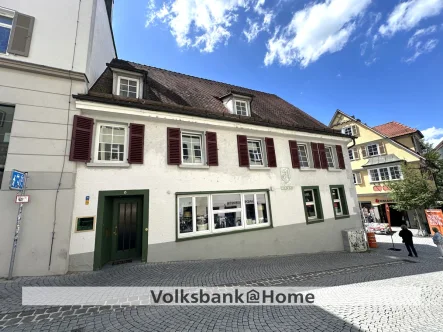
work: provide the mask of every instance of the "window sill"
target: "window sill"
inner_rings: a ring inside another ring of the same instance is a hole
[[[128,163],[86,163],[86,166],[89,167],[104,167],[125,168],[129,168],[130,166],[130,164]]]
[[[194,165],[188,164],[190,165],[183,164],[178,165],[179,168],[198,169],[209,169],[210,167],[211,166],[205,165]]]
[[[335,172],[340,172],[344,170],[341,169],[329,168],[328,171]]]
[[[310,168],[301,168],[298,170],[302,171],[306,171],[309,172],[309,171],[313,172],[317,170],[318,169]]]
[[[335,216],[335,218],[336,220],[350,218],[350,215],[344,215],[340,216]]]
[[[270,167],[258,166],[249,166],[249,169],[252,170],[268,170],[272,169]]]
[[[317,219],[313,220],[307,220],[306,224],[307,222],[308,226],[309,224],[313,224],[317,223],[324,222],[324,219]]]

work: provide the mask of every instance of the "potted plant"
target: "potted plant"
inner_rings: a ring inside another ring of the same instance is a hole
[[[197,231],[201,231],[208,230],[208,226],[207,219],[205,216],[197,216]]]

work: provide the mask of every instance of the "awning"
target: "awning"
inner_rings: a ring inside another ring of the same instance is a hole
[[[366,164],[361,167],[369,167],[381,165],[385,164],[396,163],[403,161],[393,154],[389,154],[385,155],[372,157],[370,157]]]

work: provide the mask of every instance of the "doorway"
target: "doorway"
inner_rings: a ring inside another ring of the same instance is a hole
[[[126,190],[124,191],[103,191],[99,192],[99,196],[97,212],[96,235],[94,258],[94,270],[100,269],[106,264],[112,262],[116,262],[135,259],[139,259],[143,262],[147,261],[148,238],[149,222],[148,218],[149,214],[149,190]]]

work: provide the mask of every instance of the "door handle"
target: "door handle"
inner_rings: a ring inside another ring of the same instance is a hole
[[[145,228],[145,231],[148,232],[148,228]]]
[[[117,226],[115,226],[115,229],[113,233],[116,237],[117,235]]]

